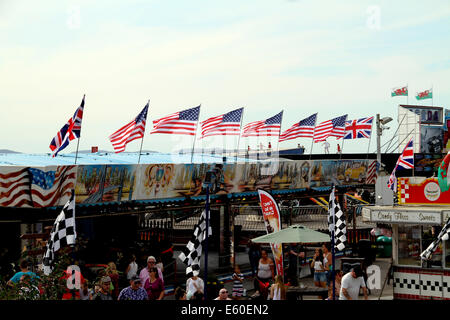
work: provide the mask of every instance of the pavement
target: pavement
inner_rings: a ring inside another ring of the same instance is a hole
[[[368,298],[370,300],[393,300],[393,281],[391,280],[389,284],[385,281],[387,276],[390,265],[390,258],[376,258],[372,265],[378,266],[380,271],[380,278],[378,283],[374,281],[375,286],[379,288],[370,290]],[[247,295],[241,299],[243,300],[251,300],[250,296],[255,293],[248,256],[247,252],[238,252],[235,257],[236,261],[245,277],[243,285]],[[307,287],[314,287],[314,282],[308,265],[304,265],[301,269],[299,281],[299,285],[302,284]],[[226,272],[228,273],[217,274],[217,278],[220,283],[222,283],[218,285],[226,288],[231,296],[233,284],[231,278],[232,272]],[[184,264],[177,259],[178,280],[178,284],[184,285],[186,280],[186,276],[184,276],[185,268]],[[209,270],[217,270],[218,266],[218,257],[217,253],[211,252],[208,258],[208,264]],[[174,300],[173,291],[176,286],[167,286],[166,291],[167,295],[164,300]],[[313,296],[304,296],[303,300],[317,300],[320,298]],[[340,258],[336,258],[336,262],[337,266],[340,266]],[[180,252],[174,251],[174,257],[178,256]],[[204,262],[202,258],[201,268],[204,266]],[[203,278],[202,274],[203,269],[199,277]],[[359,299],[363,299],[362,295]]]

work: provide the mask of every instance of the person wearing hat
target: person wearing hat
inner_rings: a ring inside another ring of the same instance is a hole
[[[149,256],[147,259],[147,267],[143,268],[140,273],[139,276],[141,279],[142,284],[145,284],[146,282],[150,277],[150,269],[156,267],[158,271],[158,277],[163,281],[164,281],[162,272],[156,265],[156,258],[153,256]]]
[[[351,269],[351,271],[346,274],[342,277],[340,293],[339,300],[358,300],[360,288],[363,288],[364,298],[366,300],[368,299],[367,290],[363,277],[363,274],[360,266],[358,265]]]
[[[109,276],[105,276],[101,278],[100,283],[100,290],[93,296],[92,300],[113,300],[112,296],[110,291],[111,279]]]
[[[135,275],[131,277],[130,282],[130,286],[123,289],[121,291],[118,297],[118,300],[148,300],[148,296],[146,291],[142,286],[141,280],[139,276]]]

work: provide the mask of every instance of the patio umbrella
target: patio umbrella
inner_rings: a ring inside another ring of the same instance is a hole
[[[253,239],[250,241],[257,243],[313,243],[330,242],[330,235],[310,229],[305,227],[301,225],[294,225],[287,228],[283,229],[279,231],[268,234]]]

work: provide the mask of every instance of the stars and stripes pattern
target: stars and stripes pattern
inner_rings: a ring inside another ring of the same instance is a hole
[[[409,142],[408,142],[399,158],[393,171],[391,174],[387,184],[388,186],[391,190],[395,191],[397,182],[397,179],[395,174],[397,169],[399,168],[406,169],[413,169],[414,167],[414,151],[413,138],[411,138]]]
[[[109,136],[109,140],[110,140],[116,153],[124,152],[127,144],[137,139],[143,138],[145,130],[146,122],[147,115],[149,106],[149,101],[146,105],[136,118]]]
[[[76,166],[60,166],[53,170],[42,170],[34,168],[29,168],[31,184],[31,200],[34,207],[50,207],[64,204],[71,196],[71,191],[75,188],[77,168]]]
[[[206,210],[203,210],[197,225],[195,225],[193,234],[191,239],[178,257],[187,267],[186,269],[186,273],[189,277],[198,275],[200,271],[200,262],[202,251],[202,244],[206,237]],[[208,230],[208,236],[211,236],[212,232],[211,226],[209,223]]]
[[[201,122],[201,138],[218,135],[239,135],[240,133],[242,116],[243,114],[243,107],[224,114],[214,117],[213,117]]]
[[[68,146],[70,141],[80,137],[81,133],[81,126],[83,114],[85,99],[84,95],[80,106],[78,107],[73,116],[60,130],[57,134],[52,140],[49,146],[53,153],[52,156],[54,157],[62,150]]]
[[[438,247],[440,242],[449,240],[450,228],[450,218],[449,218],[444,226],[438,236],[420,255],[421,259],[426,260],[430,259],[430,258],[433,253],[437,248]]]
[[[338,139],[344,136],[345,131],[345,127],[347,115],[342,115],[344,116],[337,117],[330,120],[325,121],[316,126],[314,130],[313,138],[315,143],[325,141],[329,137],[335,137]]]
[[[377,175],[377,161],[375,160],[370,163],[367,170],[366,181],[365,183],[368,184],[374,184],[376,183]]]
[[[75,212],[75,199],[73,191],[70,200],[66,203],[61,212],[56,219],[53,225],[48,242],[47,241],[46,251],[43,258],[43,266],[44,274],[49,275],[52,271],[55,260],[55,253],[59,251],[60,249],[71,245],[75,245],[76,239]]]
[[[242,137],[259,136],[279,136],[281,128],[281,123],[283,114],[283,110],[280,113],[272,117],[265,120],[257,121],[249,123],[243,127]]]
[[[346,222],[344,214],[341,209],[338,202],[336,201],[335,194],[335,188],[333,185],[332,191],[330,195],[329,202],[329,212],[328,221],[329,229],[330,233],[334,233],[335,248],[340,251],[345,250],[346,235],[347,231],[346,230]]]
[[[370,138],[371,136],[372,129],[372,125],[374,117],[367,117],[365,118],[358,119],[356,120],[346,121],[345,131],[343,139],[351,139],[366,138]]]
[[[317,117],[317,113],[306,118],[295,124],[280,135],[279,142],[295,139],[300,137],[309,138],[313,138]]]
[[[174,113],[160,119],[153,121],[153,128],[150,134],[160,133],[163,134],[196,135],[197,123],[199,118],[200,106],[198,106],[193,108]]]

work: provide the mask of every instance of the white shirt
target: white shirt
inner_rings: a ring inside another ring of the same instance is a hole
[[[191,296],[195,293],[197,292],[197,288],[204,292],[204,283],[202,279],[198,277],[196,278],[198,279],[194,280],[191,278],[188,279],[186,283],[186,286],[187,296]]]
[[[360,287],[366,287],[363,277],[354,278],[352,275],[352,272],[349,272],[342,277],[340,293],[339,298],[339,300],[347,300],[343,293],[343,288],[345,288],[352,299],[353,300],[358,300],[359,293],[360,289]]]
[[[137,274],[138,268],[138,267],[137,263],[133,261],[133,262],[130,263],[130,268],[127,274],[127,279],[130,280],[131,280],[132,277]]]

